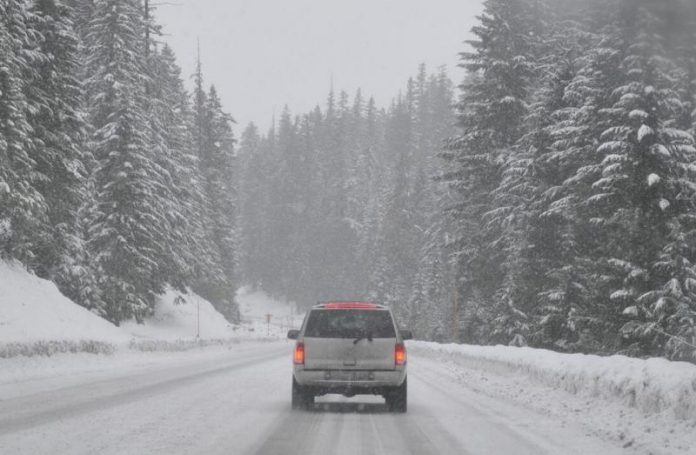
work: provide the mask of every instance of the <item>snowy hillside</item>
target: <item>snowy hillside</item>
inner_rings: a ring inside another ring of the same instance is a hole
[[[239,305],[243,324],[236,325],[229,322],[216,310],[211,303],[194,293],[183,294],[170,289],[157,299],[155,306],[155,315],[145,320],[143,324],[138,324],[134,321],[128,321],[121,324],[122,329],[137,338],[165,340],[174,340],[196,337],[198,332],[201,339],[222,339],[241,336],[262,336],[283,337],[289,326],[295,326],[301,323],[303,315],[298,315],[294,304],[275,300],[261,291],[252,291],[244,286],[237,292],[237,301]],[[267,323],[266,315],[270,315],[270,323]]]
[[[19,264],[0,261],[0,343],[23,343],[43,341],[69,341],[92,340],[113,343],[128,342],[130,335],[112,324],[77,305],[62,295],[54,284],[30,274]]]
[[[170,342],[187,342],[178,347],[194,346],[198,334],[203,342],[210,340],[218,341],[257,338],[282,338],[293,318],[297,325],[301,320],[301,316],[293,316],[295,306],[272,300],[261,292],[248,292],[243,289],[238,294],[244,324],[235,325],[228,322],[208,301],[193,293],[183,295],[171,289],[156,299],[154,315],[140,324],[132,320],[124,322],[118,327],[94,314],[63,296],[52,282],[36,277],[19,264],[0,261],[0,344],[0,358],[18,355],[51,354],[58,352],[105,352],[134,343],[141,348],[144,342],[154,341],[166,343],[146,346],[158,348],[172,349]],[[266,324],[265,314],[272,314],[270,325]]]
[[[127,321],[121,324],[122,329],[135,337],[164,340],[171,340],[196,337],[198,333],[201,338],[226,338],[232,336],[239,328],[231,324],[213,307],[211,303],[194,293],[183,295],[169,288],[162,296],[158,297],[155,306],[155,314],[140,324],[134,321]]]

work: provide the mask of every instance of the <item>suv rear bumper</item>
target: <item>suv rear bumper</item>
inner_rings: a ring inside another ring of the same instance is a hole
[[[346,391],[352,391],[356,393],[381,393],[381,390],[400,386],[406,378],[406,369],[401,369],[384,371],[382,370],[314,370],[296,369],[294,373],[297,383],[303,386],[318,389],[324,393],[343,393]]]

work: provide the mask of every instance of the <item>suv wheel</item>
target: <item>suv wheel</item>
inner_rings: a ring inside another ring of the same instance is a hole
[[[296,382],[295,378],[293,376],[292,388],[291,407],[296,410],[309,409],[314,403],[314,395]]]
[[[396,387],[388,392],[385,396],[387,406],[390,412],[403,413],[407,412],[407,380],[405,379],[401,386]]]

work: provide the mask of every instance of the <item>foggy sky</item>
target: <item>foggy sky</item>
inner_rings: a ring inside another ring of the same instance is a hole
[[[458,57],[481,9],[481,0],[170,0],[158,6],[157,19],[164,26],[165,40],[174,48],[188,84],[195,67],[197,37],[200,39],[205,80],[217,86],[225,107],[238,121],[237,133],[251,120],[266,129],[274,113],[278,116],[286,104],[296,113],[302,113],[325,101],[332,79],[337,90],[345,89],[352,95],[359,86],[365,96],[374,95],[379,105],[386,105],[415,73],[420,62],[425,62],[431,71],[446,64],[457,84],[463,74],[456,68]]]

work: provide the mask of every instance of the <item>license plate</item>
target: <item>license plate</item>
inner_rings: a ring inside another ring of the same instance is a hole
[[[349,379],[349,380],[354,381],[365,381],[369,379],[369,377],[368,372],[360,371],[358,372],[351,372]]]
[[[356,381],[365,381],[372,380],[370,372],[366,371],[334,371],[327,372],[325,374],[324,379],[329,380],[333,379],[334,380],[353,382]]]

